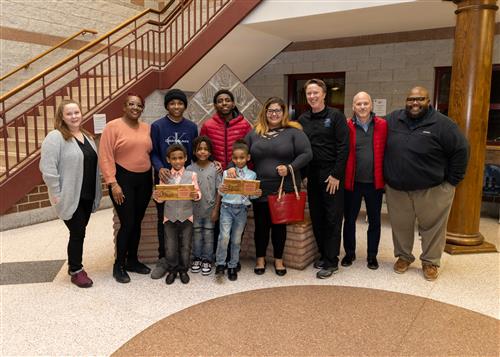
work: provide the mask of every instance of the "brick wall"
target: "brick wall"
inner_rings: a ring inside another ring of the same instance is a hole
[[[277,55],[249,79],[245,84],[263,103],[269,96],[279,96],[287,99],[287,75],[303,73],[338,72],[346,72],[345,111],[347,116],[352,114],[352,98],[358,91],[366,91],[374,98],[387,98],[387,112],[403,107],[405,96],[411,87],[418,85],[428,88],[432,98],[434,89],[434,68],[438,66],[452,66],[453,39],[440,40],[405,42],[363,46],[300,51],[284,51]],[[500,63],[500,35],[496,35],[493,63]]]

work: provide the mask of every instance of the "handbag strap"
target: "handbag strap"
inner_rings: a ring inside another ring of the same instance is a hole
[[[291,173],[292,177],[292,178],[295,194],[298,201],[300,198],[298,190],[294,173],[293,167],[290,165],[288,165],[289,172]],[[283,184],[283,179],[282,182]]]

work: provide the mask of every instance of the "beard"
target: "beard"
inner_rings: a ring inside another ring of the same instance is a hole
[[[409,118],[414,119],[419,119],[425,116],[428,111],[428,108],[422,107],[420,107],[420,109],[418,113],[415,113],[411,112],[411,108],[410,106],[406,106],[406,113]]]

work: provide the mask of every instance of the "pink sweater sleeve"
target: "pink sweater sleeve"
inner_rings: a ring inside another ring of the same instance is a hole
[[[194,186],[196,193],[197,191],[198,197],[195,201],[199,201],[200,200],[202,196],[197,180],[197,175],[194,171],[192,177],[192,182]]]

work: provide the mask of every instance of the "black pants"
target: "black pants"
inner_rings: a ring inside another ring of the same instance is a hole
[[[343,182],[340,181],[339,188],[333,195],[325,191],[328,184],[323,181],[327,178],[319,174],[319,171],[314,170],[310,170],[308,177],[308,182],[307,186],[309,207],[313,230],[321,257],[324,263],[324,267],[338,266],[341,238],[344,198],[344,191]]]
[[[76,210],[73,214],[72,218],[68,220],[64,220],[65,225],[68,227],[70,235],[67,249],[69,272],[77,272],[83,268],[82,261],[83,249],[83,245],[86,232],[86,228],[91,214],[93,204],[93,200],[80,200]]]
[[[187,272],[189,267],[191,250],[193,227],[193,222],[186,220],[182,222],[178,221],[174,222],[169,221],[165,222],[165,240],[166,252],[167,270],[170,272]]]
[[[267,201],[263,202],[259,202],[255,201],[253,204],[254,218],[255,229],[254,234],[254,238],[256,250],[256,258],[265,257],[269,241],[270,232],[273,246],[274,258],[278,259],[282,259],[285,245],[287,228],[286,224],[272,224],[268,203]]]
[[[137,255],[141,232],[141,223],[150,200],[152,192],[152,178],[150,170],[142,173],[131,172],[116,164],[116,179],[122,190],[125,197],[124,201],[120,206],[114,201],[110,188],[110,196],[120,221],[120,227],[116,239],[116,263],[124,266],[127,260],[130,263],[137,262],[138,258]]]
[[[157,223],[158,247],[159,259],[165,257],[165,232],[163,220],[164,220],[164,207],[165,203],[163,202],[161,203],[155,202],[157,211]]]
[[[360,209],[362,199],[364,196],[369,224],[367,234],[367,257],[376,257],[378,252],[378,248],[380,240],[381,228],[381,210],[383,190],[377,190],[373,183],[361,183],[355,182],[353,191],[345,190],[344,214],[345,218],[343,232],[343,244],[346,255],[354,256],[356,248],[356,222]]]

